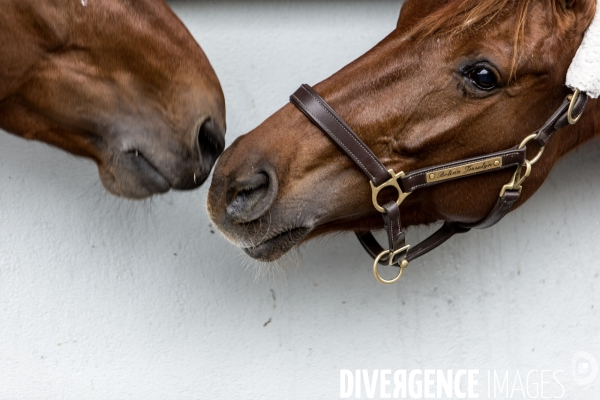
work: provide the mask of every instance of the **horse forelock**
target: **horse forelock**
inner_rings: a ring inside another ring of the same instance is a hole
[[[526,24],[531,20],[530,15],[534,8],[535,3],[531,0],[449,0],[433,12],[422,18],[411,31],[411,35],[414,39],[422,42],[433,37],[455,37],[467,33],[473,33],[498,23],[511,15],[516,22],[513,28],[513,40],[512,44],[513,50],[510,72],[510,79],[515,79],[518,62],[525,46],[525,32]],[[554,0],[548,0],[546,5],[559,32],[563,32],[570,37],[578,33],[574,27],[562,26],[566,12],[567,3],[562,4]],[[585,29],[591,22],[591,18],[583,21],[579,21],[580,29]],[[584,14],[590,16],[589,12]]]
[[[481,27],[490,23],[495,20],[498,16],[508,12],[519,10],[520,16],[527,13],[528,6],[531,0],[450,0],[422,19],[415,27],[414,32],[421,40],[431,36],[444,35],[454,36],[463,32]]]

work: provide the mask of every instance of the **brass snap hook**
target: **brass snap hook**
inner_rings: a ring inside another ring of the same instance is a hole
[[[392,284],[398,281],[402,277],[404,269],[408,266],[409,262],[405,259],[399,261],[399,271],[397,275],[392,280],[387,280],[380,276],[378,269],[380,260],[387,255],[389,255],[389,260],[388,265],[390,266],[394,265],[393,259],[396,255],[406,251],[410,248],[410,245],[406,245],[400,249],[393,252],[393,253],[389,250],[385,250],[380,253],[375,260],[373,266],[373,272],[375,277],[380,283],[385,284]]]
[[[511,179],[507,184],[503,186],[500,193],[500,197],[503,197],[507,189],[508,190],[519,190],[519,194],[522,189],[522,184],[525,180],[531,173],[531,161],[526,160],[524,165],[519,165],[516,170]],[[521,175],[523,167],[526,167],[525,174]]]

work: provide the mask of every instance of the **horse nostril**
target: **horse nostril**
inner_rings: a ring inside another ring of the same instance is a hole
[[[200,160],[203,170],[207,172],[211,170],[217,158],[222,152],[224,148],[224,133],[220,127],[209,117],[207,120],[203,122],[198,131],[198,138],[197,138],[200,156]]]
[[[277,192],[277,182],[274,175],[266,172],[260,172],[245,179],[235,181],[231,186],[229,192],[230,193],[227,210],[227,215],[236,223],[243,223],[250,222],[261,217],[268,211],[275,199]]]

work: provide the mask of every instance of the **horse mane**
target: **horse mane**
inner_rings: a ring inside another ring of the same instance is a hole
[[[511,80],[515,78],[516,66],[524,41],[525,24],[532,0],[448,0],[445,5],[420,20],[413,32],[413,37],[423,40],[435,36],[447,36],[451,37],[481,29],[490,24],[500,16],[512,12],[516,13],[518,22],[514,28],[513,41],[513,51],[510,76]],[[556,15],[560,11],[553,4],[553,10]]]

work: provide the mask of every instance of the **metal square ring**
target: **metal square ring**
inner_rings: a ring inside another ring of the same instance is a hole
[[[392,187],[396,189],[398,193],[398,199],[396,202],[398,206],[402,203],[407,196],[412,192],[404,193],[399,186],[398,179],[402,178],[405,174],[402,171],[397,174],[391,169],[387,170],[390,173],[391,177],[388,181],[376,187],[375,186],[372,181],[370,181],[372,192],[372,199],[374,207],[381,213],[385,213],[385,209],[379,205],[377,197],[381,190],[387,187]]]

